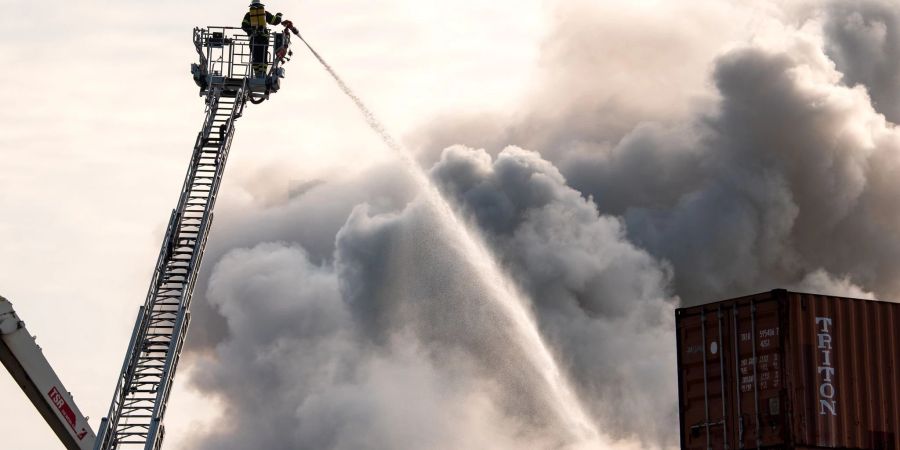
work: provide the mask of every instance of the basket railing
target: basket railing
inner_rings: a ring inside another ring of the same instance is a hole
[[[208,74],[213,77],[236,78],[252,77],[253,71],[252,50],[255,45],[265,45],[265,61],[267,68],[266,72],[269,73],[279,65],[280,61],[273,61],[274,48],[276,41],[283,34],[274,32],[267,33],[265,44],[257,44],[239,27],[211,26],[206,28],[194,28],[194,44],[199,55],[201,66],[205,66]]]

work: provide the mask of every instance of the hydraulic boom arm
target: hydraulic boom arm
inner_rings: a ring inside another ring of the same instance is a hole
[[[92,450],[95,440],[95,434],[43,354],[40,348],[17,315],[9,301],[0,296],[0,360],[68,450]]]

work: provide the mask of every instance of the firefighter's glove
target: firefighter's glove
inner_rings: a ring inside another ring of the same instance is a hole
[[[288,20],[284,20],[282,23],[286,29],[287,27],[288,29],[293,28],[293,24],[292,21]]]

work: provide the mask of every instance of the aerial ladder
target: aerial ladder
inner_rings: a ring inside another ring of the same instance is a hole
[[[213,212],[235,130],[235,121],[242,116],[247,102],[258,104],[268,99],[270,94],[278,91],[284,74],[283,64],[289,59],[290,33],[270,33],[266,44],[266,62],[272,62],[265,77],[254,77],[251,46],[257,44],[238,28],[226,27],[194,29],[193,40],[200,61],[192,66],[192,73],[206,102],[206,116],[195,143],[193,153],[177,205],[171,214],[145,302],[140,308],[108,413],[102,420],[97,435],[95,450],[111,450],[138,448],[157,450],[161,447],[165,432],[163,421],[176,369],[190,320],[190,303],[213,217]]]
[[[195,142],[190,162],[176,206],[171,213],[145,301],[139,309],[110,407],[96,434],[91,429],[8,301],[0,298],[0,359],[66,447],[71,450],[114,450],[131,449],[160,450],[165,434],[163,421],[177,366],[190,320],[190,303],[213,217],[213,212],[235,130],[235,121],[242,116],[247,103],[260,104],[279,90],[285,63],[290,60],[290,31],[299,35],[288,21],[285,31],[268,33],[265,39],[252,39],[239,28],[229,27],[194,28],[193,40],[200,61],[191,65],[192,75],[206,104],[205,117]],[[260,77],[253,68],[263,61],[253,61],[253,47],[265,45],[266,70]]]

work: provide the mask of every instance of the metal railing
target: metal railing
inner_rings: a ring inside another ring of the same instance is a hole
[[[200,57],[200,64],[209,76],[236,79],[251,77],[253,73],[252,53],[256,46],[265,46],[265,55],[266,72],[269,76],[283,63],[284,59],[278,56],[278,50],[289,46],[289,34],[272,31],[260,37],[265,39],[264,44],[259,42],[255,36],[253,40],[241,28],[233,27],[211,26],[212,27],[194,29],[194,45]]]

